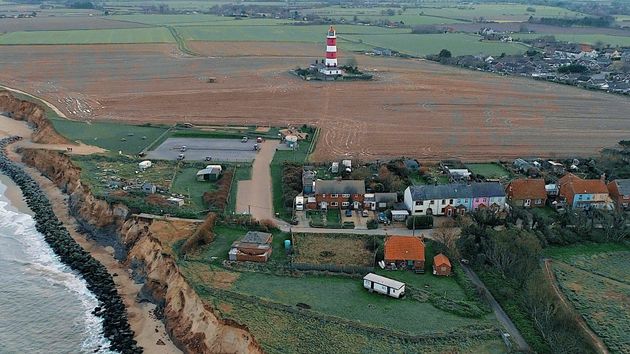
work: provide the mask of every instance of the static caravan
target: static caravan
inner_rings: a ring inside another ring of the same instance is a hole
[[[372,273],[368,273],[363,279],[364,283],[364,288],[368,289],[371,292],[375,292],[387,295],[395,298],[399,298],[405,295],[405,290],[405,283],[404,283],[391,279]]]

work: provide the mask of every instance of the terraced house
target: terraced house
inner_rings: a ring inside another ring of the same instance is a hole
[[[481,183],[473,183],[469,184],[459,183],[439,185],[425,185],[411,186],[406,189],[404,193],[404,202],[407,209],[413,215],[442,215],[451,216],[481,209],[489,208],[493,210],[504,210],[506,203],[506,196],[502,185],[497,182],[485,182]]]

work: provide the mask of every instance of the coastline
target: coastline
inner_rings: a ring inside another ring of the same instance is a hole
[[[11,207],[15,208],[18,212],[32,216],[34,216],[33,212],[28,206],[25,201],[21,190],[9,177],[5,175],[0,172],[0,183],[8,188],[4,191],[4,197],[10,201]]]
[[[78,223],[69,213],[67,198],[55,184],[43,176],[35,169],[24,165],[21,161],[21,156],[15,150],[15,144],[6,147],[7,156],[16,163],[35,180],[50,202],[54,213],[67,229],[71,237],[86,251],[95,259],[101,263],[112,276],[119,294],[126,308],[129,325],[135,334],[134,338],[146,353],[169,354],[176,354],[183,353],[174,344],[166,332],[164,323],[155,316],[153,311],[156,305],[148,303],[139,303],[137,300],[142,284],[138,284],[132,279],[130,270],[114,258],[112,249],[100,246],[94,241],[88,240],[85,235],[81,234],[76,231]],[[33,211],[28,208],[20,188],[6,175],[0,173],[1,183],[7,186],[6,197],[11,200],[15,208],[22,212],[33,215]],[[32,131],[25,122],[17,121],[1,115],[2,128],[0,128],[0,139],[13,135],[18,135],[24,137],[28,141]]]

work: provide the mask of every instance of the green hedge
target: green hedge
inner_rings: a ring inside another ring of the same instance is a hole
[[[406,225],[408,229],[413,229],[414,227],[414,220],[415,222],[415,228],[418,229],[431,229],[433,226],[433,217],[429,215],[415,215],[417,216],[412,216],[408,218],[407,217]]]

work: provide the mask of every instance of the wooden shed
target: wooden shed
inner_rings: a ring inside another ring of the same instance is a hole
[[[440,253],[435,256],[433,260],[433,273],[434,275],[443,276],[448,276],[451,274],[452,268],[451,264],[449,260],[444,254]]]

